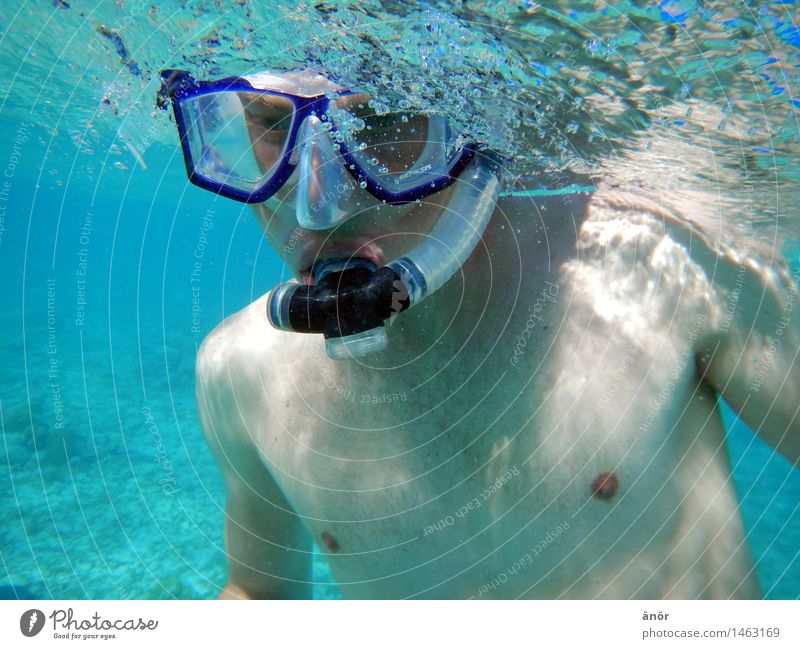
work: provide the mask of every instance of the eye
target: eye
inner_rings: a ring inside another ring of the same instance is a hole
[[[256,126],[266,131],[278,130],[284,133],[290,126],[294,107],[289,100],[278,96],[249,93],[240,93],[240,97],[244,110],[245,119],[250,127]]]

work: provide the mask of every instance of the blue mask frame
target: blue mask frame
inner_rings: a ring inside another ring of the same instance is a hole
[[[259,203],[268,200],[288,181],[297,165],[290,161],[296,145],[300,128],[307,117],[324,115],[331,100],[323,94],[312,97],[304,97],[266,88],[254,87],[248,80],[238,77],[229,77],[214,81],[197,81],[187,71],[165,70],[161,72],[162,81],[161,100],[168,96],[171,102],[180,139],[189,181],[199,187],[234,200],[246,203]],[[190,150],[188,130],[180,108],[181,102],[199,96],[226,91],[270,94],[290,100],[294,107],[294,117],[282,158],[273,173],[262,186],[251,192],[207,178],[196,172],[196,166]],[[451,185],[475,155],[477,143],[465,144],[449,163],[446,172],[438,176],[432,181],[428,178],[422,185],[399,191],[393,191],[373,178],[368,171],[348,150],[342,142],[339,150],[344,166],[360,185],[376,198],[390,204],[399,205],[419,200],[442,190]],[[335,133],[336,129],[332,124],[331,132]],[[343,92],[339,95],[352,93]]]

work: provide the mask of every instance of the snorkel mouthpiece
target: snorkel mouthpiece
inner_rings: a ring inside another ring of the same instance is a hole
[[[266,304],[269,322],[278,329],[303,333],[321,333],[325,336],[328,355],[337,360],[353,358],[384,349],[388,342],[384,323],[389,318],[415,305],[445,284],[459,269],[476,247],[494,210],[500,187],[497,161],[485,154],[478,154],[460,176],[452,196],[435,226],[425,240],[405,255],[379,269],[372,261],[360,258],[334,259],[314,266],[315,285],[307,286],[294,282],[281,284],[271,291]]]
[[[388,267],[379,269],[371,260],[357,258],[326,261],[314,269],[315,285],[309,286],[293,283],[282,284],[272,291],[268,302],[267,311],[270,323],[277,328],[302,333],[321,333],[325,336],[328,355],[335,359],[356,357],[386,348],[387,341],[384,321],[410,306],[407,290],[397,273]]]

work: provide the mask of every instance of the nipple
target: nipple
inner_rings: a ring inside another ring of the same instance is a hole
[[[615,473],[611,472],[602,472],[595,477],[591,484],[591,491],[593,496],[599,500],[607,501],[613,498],[617,492],[619,484]]]
[[[323,531],[321,535],[322,541],[324,545],[328,550],[333,551],[338,551],[339,547],[338,542],[333,535],[326,531]]]

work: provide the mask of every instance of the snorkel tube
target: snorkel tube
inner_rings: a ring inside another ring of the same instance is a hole
[[[327,354],[334,359],[356,358],[385,348],[388,342],[384,321],[414,306],[443,286],[459,269],[477,246],[494,210],[500,187],[497,160],[479,152],[460,175],[451,198],[434,228],[418,246],[379,269],[369,260],[357,258],[331,260],[314,267],[315,285],[309,286],[293,282],[281,284],[270,292],[266,307],[268,319],[273,326],[281,330],[325,335]]]

